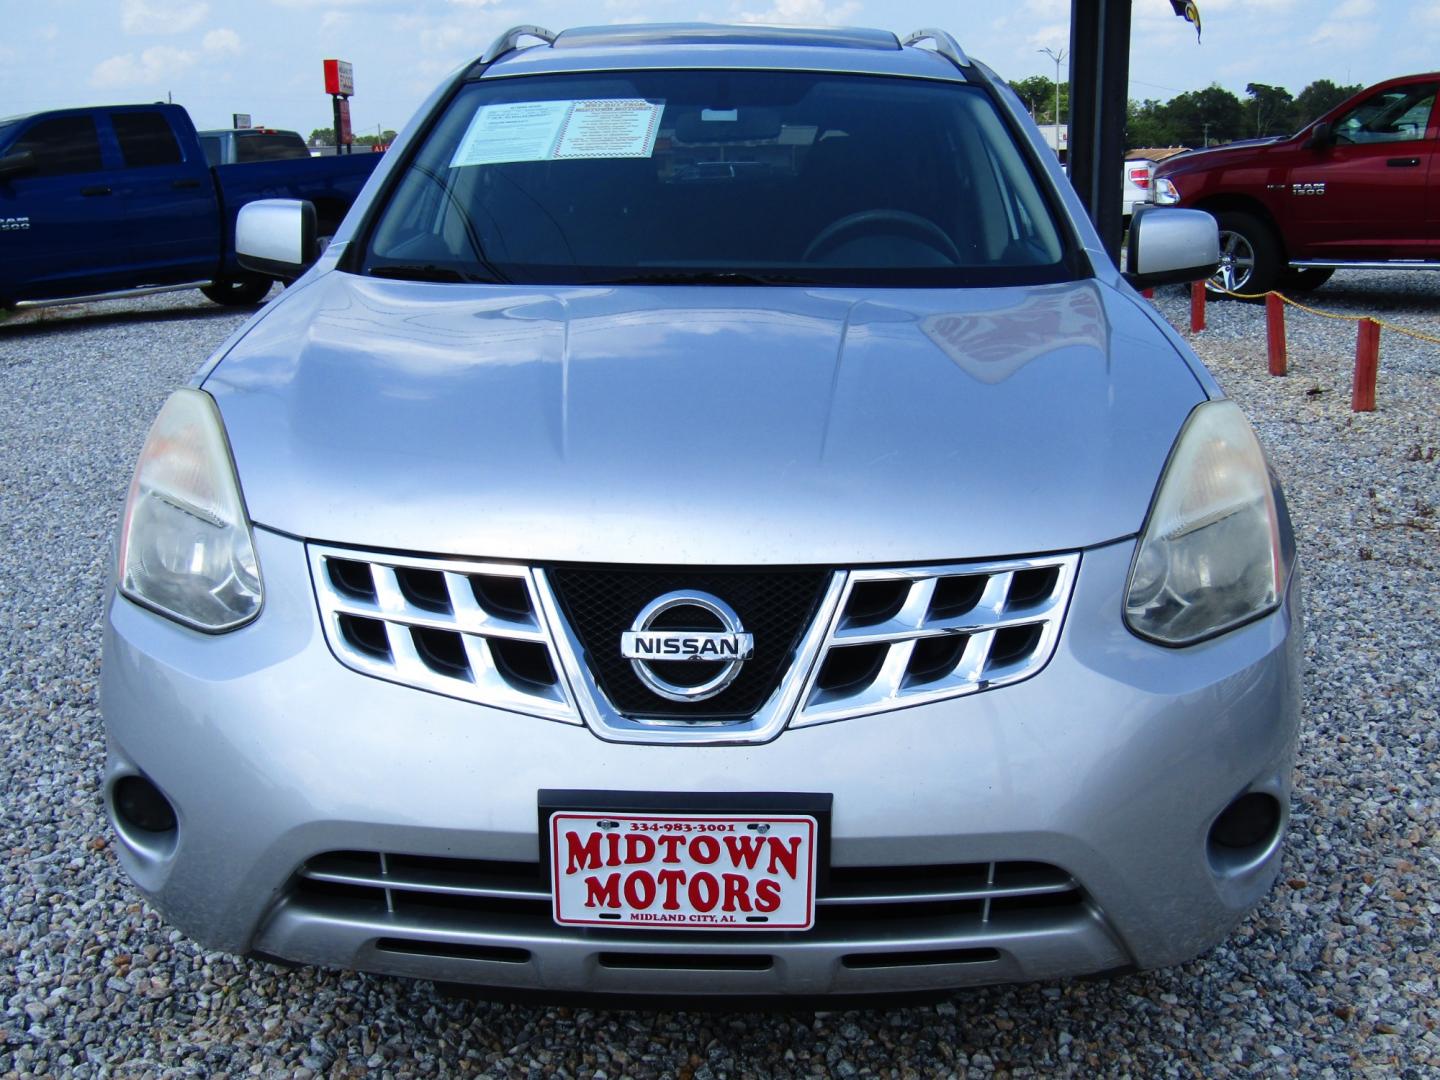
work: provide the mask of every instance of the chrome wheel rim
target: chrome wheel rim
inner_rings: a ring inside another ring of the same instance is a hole
[[[1255,264],[1254,248],[1245,236],[1235,231],[1221,229],[1219,233],[1220,247],[1220,262],[1217,270],[1208,283],[1212,291],[1243,292],[1253,276]]]

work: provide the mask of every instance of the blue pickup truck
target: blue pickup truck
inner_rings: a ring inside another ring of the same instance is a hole
[[[0,120],[0,307],[24,307],[195,287],[219,304],[254,304],[269,290],[272,280],[240,268],[233,248],[238,209],[252,200],[280,197],[309,201],[315,206],[318,236],[331,235],[383,155],[367,154],[209,166],[189,114],[180,106],[153,104],[58,110]]]

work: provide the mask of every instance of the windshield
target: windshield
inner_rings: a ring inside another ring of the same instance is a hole
[[[280,160],[309,157],[309,150],[302,137],[293,132],[268,134],[253,134],[243,133],[236,136],[236,160],[240,163]]]
[[[1026,284],[1068,279],[1064,244],[1034,179],[987,96],[977,87],[920,80],[813,73],[746,71],[639,71],[475,81],[461,89],[406,168],[376,220],[361,269],[377,276],[554,284],[632,281],[864,285]]]

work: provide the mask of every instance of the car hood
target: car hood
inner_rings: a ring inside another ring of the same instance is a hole
[[[500,287],[385,281],[335,272],[283,298],[239,341],[203,383],[222,411],[251,517],[262,526],[330,543],[516,560],[686,564],[845,564],[942,560],[1074,549],[1138,532],[1175,435],[1204,393],[1183,358],[1135,301],[1095,281],[987,290],[846,290],[758,287]]]
[[[1213,167],[1251,158],[1257,150],[1289,141],[1292,136],[1270,136],[1237,141],[1210,148],[1189,150],[1166,159],[1156,166],[1154,172],[1156,177],[1171,176]]]

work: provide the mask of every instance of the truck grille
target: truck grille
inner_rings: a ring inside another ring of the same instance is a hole
[[[386,680],[500,708],[577,723],[580,719],[553,657],[550,632],[536,598],[530,569],[522,566],[378,554],[309,545],[310,564],[327,642],[338,659],[349,668]]]

